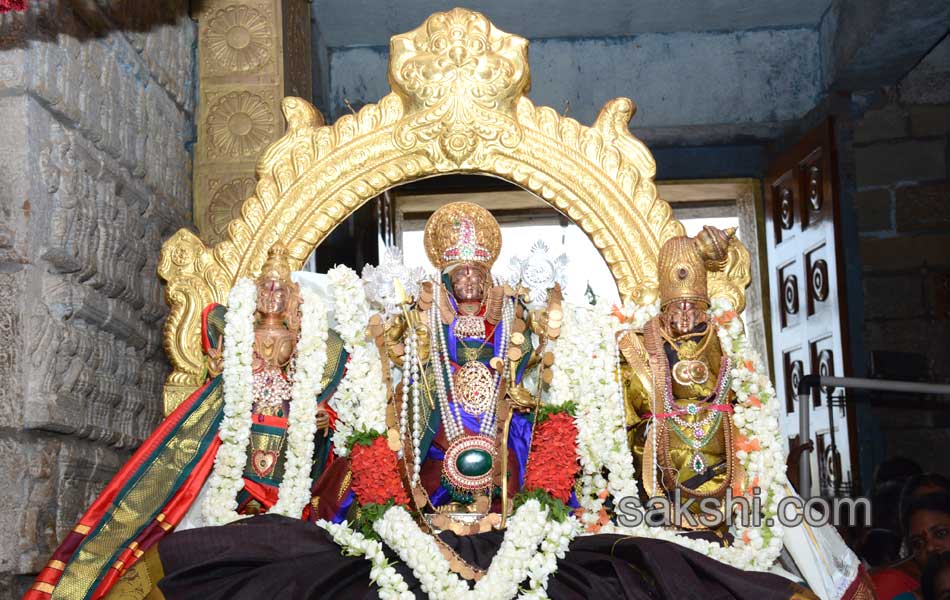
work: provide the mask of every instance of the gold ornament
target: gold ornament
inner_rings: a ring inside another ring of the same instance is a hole
[[[443,206],[436,210],[427,221],[424,233],[424,246],[430,262],[441,271],[458,264],[480,264],[490,269],[497,258],[501,247],[501,234],[499,225],[489,211],[476,204],[468,202],[454,202]]]
[[[272,246],[268,252],[267,259],[263,266],[262,273],[258,280],[260,282],[271,280],[278,281],[285,283],[291,283],[291,269],[288,258],[288,250],[282,243],[278,242]]]
[[[628,124],[636,109],[626,97],[608,101],[590,128],[547,107],[536,107],[526,96],[530,82],[525,39],[497,30],[482,14],[457,8],[449,13],[435,13],[420,27],[391,41],[389,76],[394,92],[327,127],[318,110],[301,98],[287,97],[281,105],[288,125],[283,136],[256,156],[258,181],[253,195],[242,203],[240,214],[226,227],[226,238],[210,248],[185,228],[175,234],[163,245],[158,272],[167,283],[165,291],[170,310],[165,325],[165,348],[173,368],[164,388],[166,413],[201,385],[205,364],[200,335],[202,310],[211,302],[225,303],[229,291],[239,278],[259,275],[271,245],[280,240],[287,248],[291,269],[299,268],[328,234],[363,204],[388,189],[422,178],[462,171],[500,177],[530,191],[577,224],[600,251],[616,280],[621,299],[644,302],[658,297],[657,256],[663,242],[684,233],[668,204],[658,198],[654,181],[656,165],[646,146],[629,133]],[[710,294],[728,296],[740,310],[750,275],[748,250],[733,241],[725,270],[710,275]],[[474,61],[459,63],[461,45]],[[457,142],[461,131],[471,133],[464,145]]]
[[[667,241],[660,250],[658,265],[660,283],[659,287],[661,306],[665,306],[675,301],[690,301],[709,305],[709,287],[707,281],[707,271],[720,271],[725,267],[728,257],[728,252],[735,230],[723,231],[713,227],[705,226],[700,234],[695,238],[684,236],[675,237]]]

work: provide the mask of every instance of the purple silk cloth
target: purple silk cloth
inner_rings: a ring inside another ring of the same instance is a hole
[[[355,498],[355,492],[350,488],[345,499],[341,503],[338,510],[330,521],[336,524],[342,523],[346,518],[347,513]]]

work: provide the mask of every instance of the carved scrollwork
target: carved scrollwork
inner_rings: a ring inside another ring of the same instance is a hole
[[[826,300],[829,294],[828,267],[827,262],[822,259],[818,259],[812,266],[810,276],[810,282],[812,297],[817,301],[822,302]]]
[[[821,184],[822,184],[820,168],[816,165],[812,165],[808,170],[808,178],[809,182],[808,187],[809,191],[808,196],[810,208],[814,211],[820,211],[822,207]]]
[[[780,203],[779,208],[780,222],[782,229],[788,230],[792,229],[794,222],[794,206],[792,193],[790,189],[786,188],[781,188],[779,194],[779,201]]]
[[[659,199],[654,182],[655,161],[644,144],[630,134],[627,126],[636,109],[632,101],[621,97],[606,104],[591,128],[535,105],[525,96],[529,80],[526,40],[496,29],[483,15],[462,9],[432,15],[421,27],[392,39],[389,76],[394,92],[327,127],[320,112],[301,98],[288,97],[281,103],[288,126],[284,136],[269,146],[258,159],[256,188],[226,228],[226,239],[208,249],[194,235],[182,230],[164,245],[160,273],[169,283],[166,297],[173,310],[166,324],[166,345],[174,370],[166,387],[166,410],[186,383],[195,386],[200,364],[200,308],[209,301],[223,302],[236,278],[257,275],[272,244],[279,240],[288,246],[293,268],[298,268],[331,231],[361,205],[393,186],[428,176],[463,171],[496,175],[530,190],[578,224],[605,257],[623,299],[652,300],[657,294],[656,260],[662,242],[684,232],[667,203]],[[749,276],[749,252],[737,243],[724,273],[711,282],[711,294],[727,296],[741,309]]]
[[[783,309],[787,315],[794,315],[798,313],[799,309],[799,297],[797,276],[793,275],[787,275],[783,281],[783,289],[782,293],[783,301]]]

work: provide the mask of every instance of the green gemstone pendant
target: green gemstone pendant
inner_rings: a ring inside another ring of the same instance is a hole
[[[479,477],[489,472],[492,467],[492,456],[487,452],[480,449],[470,449],[461,452],[456,460],[456,465],[459,472],[469,477]]]

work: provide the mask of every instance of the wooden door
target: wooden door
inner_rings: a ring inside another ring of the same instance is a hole
[[[798,382],[806,374],[847,376],[849,371],[844,333],[846,329],[843,265],[838,232],[839,216],[833,127],[830,121],[809,133],[790,150],[775,159],[771,165],[765,182],[767,266],[770,279],[773,364],[777,394],[782,406],[781,427],[789,442],[799,434],[799,410],[809,410],[814,449],[810,454],[812,469],[812,495],[842,496],[851,494],[857,467],[852,429],[849,425],[849,414],[843,389],[816,391],[807,407],[797,406]]]

